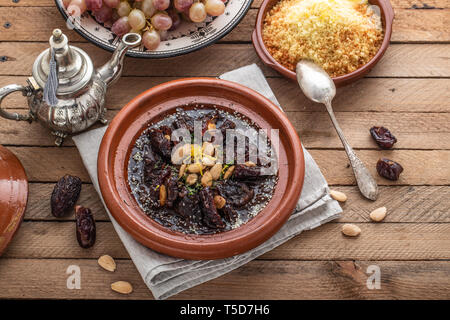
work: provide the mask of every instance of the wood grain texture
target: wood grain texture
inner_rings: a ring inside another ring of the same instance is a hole
[[[379,185],[450,185],[450,180],[450,150],[359,150],[356,152],[372,173]],[[67,173],[78,176],[85,182],[90,181],[76,147],[66,147],[62,148],[54,147],[43,148],[35,147],[10,147],[9,149],[20,159],[27,173],[30,182],[54,182]],[[320,150],[314,149],[309,151],[316,161],[330,185],[356,185],[352,171],[348,164],[347,156],[343,150]],[[375,168],[377,160],[383,156],[398,162],[405,168],[399,180],[395,182],[379,177]]]
[[[264,66],[256,54],[251,44],[216,44],[197,52],[182,56],[168,59],[148,60],[133,58],[127,59],[124,68],[124,76],[169,76],[180,77],[203,76],[217,76],[233,69],[250,64],[255,63],[261,67],[266,76],[280,76],[270,68]],[[428,78],[450,77],[450,60],[446,54],[450,49],[450,44],[393,44],[388,49],[384,57],[370,73],[370,77],[417,77]],[[0,62],[0,75],[19,76],[27,76],[31,73],[32,65],[39,53],[48,47],[46,43],[0,42],[0,56],[6,56],[6,62]],[[110,53],[86,43],[82,43],[78,46],[87,52],[98,66],[110,59]],[[202,61],[200,68],[198,61]]]
[[[337,186],[331,188],[345,193],[349,199],[344,203],[340,203],[343,210],[342,218],[338,222],[371,222],[369,216],[370,212],[384,205],[387,209],[387,215],[383,222],[413,222],[417,223],[422,222],[450,222],[450,186],[390,186],[380,187],[380,191],[379,198],[374,202],[368,200],[362,197],[357,186]]]
[[[351,260],[355,259],[380,260],[427,260],[450,259],[450,223],[371,223],[357,224],[362,230],[361,235],[356,238],[348,238],[341,234],[342,223],[329,223],[312,231],[305,232],[261,257],[262,259],[281,260]],[[78,246],[75,233],[75,222],[24,222],[20,230],[4,254],[5,257],[16,258],[96,258],[103,254],[108,254],[116,258],[129,258],[128,254],[121,243],[110,222],[96,222],[97,238],[95,246],[89,249],[84,249]]]
[[[223,276],[183,292],[172,298],[193,300],[212,299],[247,299],[251,297],[256,300],[273,299],[450,299],[449,261],[267,261],[252,261],[246,265]],[[130,259],[117,261],[117,270],[113,273],[107,272],[99,267],[95,260],[59,259],[4,259],[0,260],[0,298],[11,298],[28,299],[37,297],[59,299],[152,299],[151,293],[143,282]],[[81,290],[69,290],[66,285],[68,276],[65,271],[71,265],[78,265],[81,271]],[[368,290],[366,283],[370,273],[367,268],[372,265],[379,266],[381,273],[381,288],[377,290]],[[134,292],[130,295],[121,295],[112,291],[109,284],[118,280],[126,280],[133,284]]]
[[[22,0],[15,2],[11,0],[0,0],[0,7],[4,6],[7,7],[49,7],[54,6],[54,0],[38,0],[40,1],[32,0]],[[391,0],[391,5],[395,8],[413,9],[415,7],[419,9],[424,7],[424,1],[420,0]],[[444,8],[450,8],[450,4],[445,0],[429,0],[425,2],[430,10],[432,6],[433,7],[438,10]],[[252,8],[259,8],[263,0],[254,0],[252,4]]]
[[[360,158],[366,165],[379,185],[393,185],[397,184],[412,185],[449,185],[448,177],[450,177],[450,166],[448,166],[450,159],[450,152],[444,151],[427,151],[405,150],[385,150],[381,151],[371,150],[358,150],[357,153]],[[348,160],[344,151],[328,150],[311,150],[311,154],[318,164],[327,180],[330,185],[339,184],[355,184],[353,173],[348,166]],[[376,162],[381,158],[386,158],[391,159],[401,164],[405,168],[398,181],[392,182],[380,177],[376,172]]]
[[[10,150],[19,158],[25,169],[29,181],[36,182],[57,182],[64,174],[69,174],[77,176],[85,182],[89,182],[90,179],[87,172],[82,163],[81,157],[75,147],[63,148],[53,147],[49,148],[29,147],[23,148],[11,147]]]
[[[366,78],[339,90],[333,104],[339,120],[351,143],[380,183],[380,195],[376,203],[363,199],[357,188],[347,159],[322,107],[307,100],[300,92],[296,83],[288,81],[261,63],[250,43],[250,37],[260,0],[255,0],[250,11],[237,28],[216,45],[182,57],[160,60],[126,59],[124,77],[108,92],[107,103],[110,119],[134,96],[158,84],[178,78],[196,76],[215,76],[250,63],[258,64],[268,78],[268,82],[333,189],[345,192],[349,199],[341,205],[344,211],[340,219],[312,231],[305,232],[256,260],[226,275],[177,295],[177,299],[450,299],[450,57],[450,31],[448,24],[450,2],[446,0],[390,0],[396,12],[391,45],[380,63]],[[0,144],[7,144],[23,163],[31,182],[29,200],[24,222],[10,248],[0,260],[0,298],[101,299],[153,299],[118,238],[71,140],[62,148],[53,147],[53,139],[41,125],[10,122],[0,119]],[[0,0],[0,57],[5,57],[0,64],[0,87],[12,83],[24,84],[37,55],[46,48],[49,35],[54,27],[66,27],[52,0]],[[78,203],[91,208],[97,220],[98,240],[93,248],[86,250],[79,248],[76,240],[73,214],[56,220],[51,214],[49,200],[55,181],[67,173],[80,176],[85,183]],[[379,151],[367,131],[373,125],[384,125],[391,129],[399,140],[394,151]],[[406,168],[398,183],[379,178],[374,169],[375,163],[382,156],[398,161]],[[109,59],[110,54],[88,43],[73,32],[69,32],[69,37],[90,54],[97,67]],[[82,290],[68,290],[66,269],[69,265],[79,265],[82,272]],[[368,265],[378,265],[381,270],[381,290],[367,290]],[[96,258],[108,253],[117,258],[118,270],[114,273],[106,272],[97,265]],[[133,284],[135,291],[131,296],[123,296],[111,291],[110,284],[118,280],[127,280]],[[5,100],[4,106],[11,111],[23,111],[27,108],[22,95],[13,95]],[[363,231],[357,239],[347,238],[341,234],[342,223],[356,223]],[[387,206],[388,214],[383,223],[373,223],[368,219],[369,212],[381,206]],[[8,29],[3,25],[7,22],[12,23]]]
[[[401,112],[411,113],[416,112],[450,112],[450,81],[446,79],[376,78],[365,78],[351,85],[338,89],[337,95],[333,101],[333,107],[336,112],[390,112],[394,113]],[[159,84],[177,79],[179,77],[148,77],[144,79],[140,77],[123,77],[107,92],[107,108],[116,110],[120,109],[134,97],[143,92]],[[300,91],[297,83],[283,78],[268,78],[267,80],[277,98],[285,111],[305,111],[310,112],[323,111],[322,106],[307,99]],[[9,96],[4,101],[1,108],[10,109],[27,109],[26,100],[19,94]],[[0,76],[0,86],[5,86],[12,83],[26,84],[26,76]]]
[[[400,118],[397,113],[379,112],[375,113],[365,112],[352,113],[348,112],[336,112],[336,116],[351,145],[355,148],[362,148],[379,149],[369,133],[370,127],[382,125],[390,129],[393,134],[397,137],[398,141],[394,146],[395,149],[450,149],[450,113],[402,113]],[[305,147],[310,148],[321,148],[344,149],[327,114],[319,104],[316,109],[322,112],[286,112],[287,116],[295,127]],[[0,143],[5,145],[44,146],[54,146],[54,138],[47,129],[36,123],[31,125],[26,122],[17,122],[0,118]],[[116,110],[108,112],[106,119],[110,120],[117,114]],[[66,139],[65,146],[73,145],[72,139]],[[12,109],[11,111],[20,113],[25,111]]]
[[[370,212],[379,207],[386,206],[389,211],[384,222],[401,222],[405,223],[412,222],[418,223],[439,222],[450,222],[450,186],[381,186],[378,200],[375,202],[370,201],[362,197],[356,186],[335,186],[333,189],[343,192],[347,195],[348,199],[345,203],[341,203],[343,210],[342,217],[338,222],[370,222],[369,216]],[[25,216],[25,221],[45,221],[74,220],[74,216],[70,214],[58,220],[50,214],[50,196],[54,186],[54,183],[31,183],[29,186],[30,191],[27,209]],[[95,190],[91,184],[84,184],[82,190],[78,204],[91,208],[95,215],[96,221],[110,221],[101,202]]]
[[[428,1],[418,0],[389,0],[394,9],[401,8],[405,9],[409,9],[418,8],[419,11],[421,7],[424,8],[424,3],[426,3],[428,10],[432,10],[431,7],[433,7],[438,10],[444,8],[450,8],[450,4],[445,0],[432,0]],[[254,0],[251,7],[259,8],[263,0]],[[45,4],[45,2],[52,1],[50,0],[43,0]],[[0,0],[0,4],[3,1],[9,1],[7,0]],[[24,0],[27,1],[33,1],[31,0]]]
[[[74,31],[68,30],[62,17],[55,5],[50,7],[0,7],[0,21],[6,21],[10,23],[10,27],[4,28],[0,34],[0,41],[47,41],[50,35],[49,31],[59,27],[65,31],[72,42],[87,42],[83,38]],[[395,19],[391,41],[396,42],[446,42],[450,41],[450,30],[446,26],[446,18],[450,14],[450,9],[436,10],[425,10],[425,13],[419,10],[399,9],[395,10]],[[221,42],[251,42],[251,35],[253,31],[258,10],[251,8],[247,14],[241,22],[231,33],[221,40]],[[43,21],[37,25],[35,21]]]
[[[24,219],[27,221],[58,221],[75,220],[73,212],[61,218],[56,218],[51,214],[50,199],[55,183],[29,183],[29,194],[27,208]],[[96,221],[109,221],[109,218],[99,197],[92,184],[83,184],[81,193],[77,204],[90,208],[94,215]]]

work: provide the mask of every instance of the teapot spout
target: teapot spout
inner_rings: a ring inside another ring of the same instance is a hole
[[[140,35],[135,33],[128,33],[123,36],[121,41],[117,47],[110,60],[105,64],[97,69],[96,73],[99,78],[103,80],[107,86],[110,86],[118,80],[122,73],[123,67],[123,62],[126,52],[131,48],[138,46],[141,42],[142,39]]]

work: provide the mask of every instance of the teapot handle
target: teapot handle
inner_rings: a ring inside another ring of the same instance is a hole
[[[27,121],[31,123],[33,119],[31,115],[29,114],[23,115],[16,113],[11,113],[6,111],[1,108],[1,104],[4,98],[10,94],[16,92],[21,91],[23,94],[23,96],[28,96],[31,92],[30,88],[25,86],[14,84],[13,85],[9,85],[2,88],[0,88],[0,116],[7,119],[11,120],[22,121]]]

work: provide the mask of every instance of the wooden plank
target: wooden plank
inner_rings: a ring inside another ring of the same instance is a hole
[[[90,180],[87,172],[82,163],[82,161],[77,149],[74,147],[63,148],[53,147],[49,148],[29,147],[24,148],[10,147],[9,149],[19,158],[25,169],[29,181],[36,182],[54,182],[58,180],[66,174],[71,174],[79,177],[85,182],[89,182]]]
[[[29,183],[29,194],[27,208],[24,216],[25,221],[55,221],[70,220],[74,221],[74,215],[70,214],[61,218],[56,218],[51,214],[50,203],[50,198],[54,187],[54,183]],[[90,208],[94,215],[96,221],[109,221],[109,218],[99,197],[92,184],[83,184],[81,193],[77,204]]]
[[[238,44],[234,45],[224,44],[216,44],[201,51],[179,57],[161,60],[145,60],[134,58],[127,59],[124,69],[124,75],[133,76],[173,76],[177,77],[204,76],[216,76],[236,68],[253,63],[259,64],[267,76],[279,76],[276,72],[262,65],[251,44]],[[384,57],[369,75],[373,77],[450,77],[450,60],[445,53],[450,49],[450,44],[393,44],[387,51]],[[47,47],[47,43],[0,42],[0,56],[6,56],[6,61],[0,63],[0,75],[18,75],[26,76],[30,74],[37,55]],[[110,53],[89,44],[84,43],[79,46],[88,52],[97,66],[109,59]]]
[[[424,42],[428,41],[433,42],[439,41],[446,42],[450,41],[450,32],[448,25],[450,9],[434,10],[421,10],[395,9],[395,17],[391,39],[392,42]]]
[[[450,185],[450,168],[448,164],[450,160],[450,151],[446,150],[437,151],[427,150],[358,150],[357,153],[373,174],[379,185]],[[31,182],[52,182],[56,181],[65,174],[71,174],[79,176],[84,182],[89,182],[89,178],[76,148],[72,147],[59,148],[55,147],[44,148],[34,147],[9,147],[11,151],[16,154],[23,164]],[[345,151],[340,150],[320,150],[314,149],[310,151],[330,185],[356,185]],[[390,181],[379,176],[375,171],[376,162],[381,157],[386,157],[397,161],[404,167],[404,171],[397,182]]]
[[[333,102],[334,111],[343,112],[359,112],[363,111],[374,112],[450,112],[450,82],[446,79],[403,79],[385,78],[381,79],[375,78],[366,78],[343,88],[338,88],[337,94]],[[269,78],[268,81],[277,98],[285,111],[293,111],[297,110],[308,111],[319,111],[321,107],[317,104],[310,101],[298,90],[298,84],[287,79]]]
[[[362,230],[361,235],[356,238],[344,237],[341,232],[342,224],[338,223],[329,223],[314,230],[305,232],[266,254],[261,258],[274,259],[329,260],[356,260],[360,259],[377,260],[423,260],[446,259],[450,258],[450,224],[444,223],[439,224],[393,223],[375,223],[357,224]]]
[[[371,211],[381,206],[386,206],[388,210],[388,214],[384,221],[387,222],[401,222],[405,223],[412,222],[420,223],[435,222],[450,222],[450,186],[380,186],[380,194],[376,202],[369,201],[361,196],[357,186],[335,186],[333,189],[343,192],[348,196],[348,200],[341,204],[344,211],[338,222],[370,222],[369,215]],[[25,217],[25,221],[39,221],[74,220],[74,216],[71,214],[62,218],[58,219],[51,215],[50,206],[50,198],[54,185],[53,183],[30,183],[29,188],[30,192]],[[91,209],[94,214],[97,221],[110,221],[101,202],[95,190],[91,184],[84,184],[82,190],[78,204],[82,205]]]
[[[357,223],[363,232],[356,238],[348,238],[341,234],[342,223],[329,223],[314,230],[305,232],[261,257],[262,259],[281,260],[285,259],[294,260],[352,260],[356,259],[365,260],[425,260],[450,259],[450,223]],[[20,231],[10,245],[3,256],[11,258],[96,258],[103,254],[107,254],[119,258],[129,258],[128,254],[119,239],[110,222],[96,222],[97,236],[96,244],[88,250],[79,247],[76,238],[74,222],[23,222]]]
[[[380,193],[376,202],[369,201],[361,196],[359,189],[355,186],[337,186],[331,188],[345,193],[349,199],[344,203],[340,203],[344,211],[339,222],[370,222],[369,213],[382,206],[386,207],[388,212],[384,222],[417,222],[450,222],[450,186],[441,186],[437,187],[431,186],[384,186],[380,187]]]
[[[402,8],[407,9],[412,9],[416,8],[419,10],[425,8],[429,10],[436,9],[438,10],[444,8],[449,8],[450,4],[445,0],[432,0],[428,1],[418,0],[389,0],[394,9]],[[263,0],[254,0],[252,4],[252,8],[259,8]],[[0,2],[8,0],[0,0]],[[50,0],[42,0],[45,1],[52,1]],[[31,0],[24,0],[27,1],[33,1]]]
[[[449,185],[450,169],[447,163],[450,163],[450,152],[445,151],[393,150],[389,151],[385,150],[381,151],[369,150],[358,150],[357,153],[360,158],[366,165],[379,185]],[[316,161],[322,172],[330,185],[339,184],[345,185],[350,184],[356,184],[354,178],[353,173],[348,164],[348,160],[344,151],[328,150],[310,150],[311,154]],[[376,162],[383,157],[397,161],[403,166],[404,170],[398,181],[392,182],[380,177],[376,172]]]
[[[254,299],[258,300],[273,299],[450,299],[449,263],[445,261],[340,261],[336,262],[320,261],[252,261],[246,265],[218,278],[178,294],[171,299]],[[44,299],[153,299],[151,294],[130,260],[117,261],[118,269],[112,274],[101,269],[94,260],[71,260],[0,259],[0,298]],[[72,265],[80,266],[81,275],[81,290],[67,290],[67,268]],[[135,291],[130,295],[120,295],[110,290],[110,283],[118,280],[125,280],[131,282]],[[373,273],[367,268],[372,265],[379,266],[381,273],[381,287],[377,290],[369,290],[366,285],[368,277]]]
[[[51,147],[55,146],[55,136],[52,135],[50,130],[36,122],[30,124],[27,122],[19,122],[3,119],[5,118],[0,118],[0,144],[6,145],[23,146],[47,146]],[[66,138],[63,146],[75,146],[71,138]],[[107,113],[107,119],[111,120],[118,111],[111,111]],[[11,112],[25,113],[25,110],[21,109],[12,109]],[[93,128],[101,127],[100,123],[93,125]]]
[[[402,113],[400,117],[397,113],[337,112],[336,116],[350,143],[355,148],[362,148],[379,149],[369,133],[369,128],[375,125],[382,125],[388,128],[394,133],[398,140],[394,149],[450,149],[450,113]],[[305,147],[310,148],[344,148],[335,131],[326,112],[296,112],[287,112],[288,117],[296,129]],[[0,143],[4,145],[49,146],[54,146],[54,138],[47,129],[37,123],[30,125],[29,123],[12,121],[0,118]],[[108,112],[107,117],[110,121],[117,112],[117,110]],[[66,145],[73,145],[71,139],[67,139]],[[24,110],[13,110],[12,112],[23,112]],[[318,110],[324,109],[318,106]]]
[[[426,1],[427,9],[434,9],[449,8],[450,6],[447,0],[429,0],[425,1],[417,0],[391,0],[390,2],[394,8],[400,8],[411,9],[415,8],[420,9],[424,7]],[[0,0],[0,7],[4,6],[7,7],[15,6],[16,7],[37,7],[35,6],[43,7],[47,7],[54,6],[54,0],[38,0],[40,1],[32,0],[21,0],[16,2],[11,0]],[[254,0],[252,4],[252,8],[259,8],[263,0]]]
[[[26,7],[35,6],[46,7],[53,6],[55,5],[54,0],[38,0],[40,1],[32,0],[22,0],[18,1],[8,0],[0,0],[0,7]]]
[[[393,134],[397,137],[398,141],[395,145],[395,149],[448,149],[450,146],[450,114],[446,113],[416,113],[412,114],[402,113],[400,117],[397,113],[372,113],[360,112],[356,113],[344,112],[337,112],[336,116],[341,127],[345,133],[351,145],[355,148],[378,148],[368,130],[375,125],[382,125],[390,129]],[[296,129],[302,141],[307,148],[342,148],[341,142],[331,124],[328,114],[324,112],[287,112],[288,117]],[[449,140],[449,142],[444,142],[444,140]]]
[[[351,85],[338,89],[337,95],[333,101],[333,107],[338,112],[450,112],[450,82],[446,79],[427,79],[365,78]],[[120,109],[134,97],[143,92],[159,84],[173,80],[178,77],[151,77],[144,79],[140,77],[122,77],[114,87],[108,91],[107,100],[107,109]],[[267,80],[280,103],[285,111],[320,111],[322,107],[306,98],[300,91],[297,83],[284,78],[268,78]],[[26,101],[20,94],[14,94],[5,99],[2,105],[3,109],[23,109],[28,108]],[[5,86],[13,83],[26,84],[26,77],[20,76],[0,76],[0,86]]]
[[[0,7],[0,21],[7,21],[11,25],[7,28],[4,28],[0,34],[0,41],[47,41],[50,35],[50,31],[56,28],[61,28],[66,32],[72,42],[80,41],[87,42],[74,31],[69,31],[62,17],[55,5],[50,7]],[[446,9],[440,10],[419,10],[397,9],[395,13],[395,19],[391,41],[394,42],[446,42],[450,41],[450,29],[446,28],[448,17],[450,10]],[[231,41],[234,42],[250,42],[258,10],[256,9],[250,9],[246,16],[234,30],[221,41],[224,42]],[[34,21],[41,21],[38,25]]]

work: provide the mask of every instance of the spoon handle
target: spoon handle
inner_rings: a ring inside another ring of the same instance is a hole
[[[325,104],[330,117],[335,128],[348,156],[351,165],[359,188],[362,194],[367,198],[371,200],[376,200],[378,196],[378,188],[377,184],[372,176],[366,167],[363,163],[357,156],[345,137],[345,136],[337,121],[332,108],[331,102],[324,103]]]

